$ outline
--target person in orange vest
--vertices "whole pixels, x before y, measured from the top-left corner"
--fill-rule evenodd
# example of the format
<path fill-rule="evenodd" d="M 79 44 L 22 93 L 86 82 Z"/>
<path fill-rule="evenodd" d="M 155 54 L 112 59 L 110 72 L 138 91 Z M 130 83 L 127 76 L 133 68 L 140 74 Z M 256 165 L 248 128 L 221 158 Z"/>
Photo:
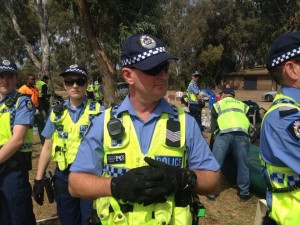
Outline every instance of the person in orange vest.
<path fill-rule="evenodd" d="M 31 99 L 35 106 L 37 110 L 36 111 L 34 121 L 36 126 L 37 126 L 40 139 L 42 144 L 43 144 L 45 139 L 44 138 L 41 134 L 42 131 L 45 125 L 45 119 L 43 115 L 44 114 L 40 112 L 39 95 L 39 91 L 37 87 L 35 85 L 35 75 L 33 74 L 28 74 L 26 84 L 20 87 L 18 91 L 21 93 L 26 94 L 31 96 Z"/>

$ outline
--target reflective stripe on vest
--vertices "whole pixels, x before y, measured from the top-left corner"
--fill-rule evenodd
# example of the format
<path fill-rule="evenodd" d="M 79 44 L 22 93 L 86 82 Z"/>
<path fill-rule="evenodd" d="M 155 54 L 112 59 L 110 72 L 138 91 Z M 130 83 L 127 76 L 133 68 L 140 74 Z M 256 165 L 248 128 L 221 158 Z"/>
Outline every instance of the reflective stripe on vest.
<path fill-rule="evenodd" d="M 52 111 L 50 115 L 50 119 L 55 125 L 56 129 L 52 136 L 52 156 L 53 160 L 57 162 L 58 166 L 61 171 L 67 169 L 68 165 L 72 164 L 74 160 L 76 155 L 81 141 L 85 134 L 88 129 L 92 119 L 100 113 L 100 105 L 99 103 L 88 100 L 83 113 L 78 121 L 74 123 L 71 118 L 67 108 L 63 110 L 62 114 L 57 115 Z"/>
<path fill-rule="evenodd" d="M 153 133 L 150 147 L 147 154 L 143 156 L 136 134 L 134 126 L 131 120 L 130 116 L 127 112 L 123 112 L 121 120 L 125 129 L 125 133 L 122 140 L 115 142 L 110 137 L 106 126 L 110 119 L 110 109 L 106 110 L 104 122 L 104 135 L 103 139 L 104 157 L 103 177 L 119 176 L 125 173 L 130 169 L 146 165 L 144 161 L 145 156 L 151 157 L 157 160 L 166 160 L 172 165 L 177 164 L 182 167 L 186 168 L 186 161 L 185 130 L 185 112 L 180 108 L 174 107 L 175 111 L 175 115 L 170 115 L 163 113 L 157 123 Z M 189 205 L 186 207 L 175 207 L 174 196 L 170 196 L 165 203 L 152 204 L 148 206 L 144 206 L 141 204 L 134 204 L 131 212 L 122 213 L 122 203 L 111 197 L 98 198 L 94 203 L 94 207 L 96 208 L 102 224 L 121 224 L 123 225 L 128 224 L 132 225 L 139 224 L 191 224 L 192 218 Z M 170 120 L 178 120 L 180 123 L 180 147 L 171 147 L 166 145 L 167 127 L 167 121 Z M 115 158 L 121 155 L 119 163 L 113 163 L 110 160 Z M 111 212 L 110 208 L 113 208 L 113 212 Z"/>
<path fill-rule="evenodd" d="M 250 123 L 246 115 L 249 109 L 249 106 L 240 101 L 235 99 L 231 97 L 226 97 L 213 105 L 214 108 L 218 114 L 217 122 L 220 130 L 220 134 L 222 133 L 226 133 L 234 131 L 240 131 L 245 133 L 248 134 L 248 129 L 250 125 Z"/>

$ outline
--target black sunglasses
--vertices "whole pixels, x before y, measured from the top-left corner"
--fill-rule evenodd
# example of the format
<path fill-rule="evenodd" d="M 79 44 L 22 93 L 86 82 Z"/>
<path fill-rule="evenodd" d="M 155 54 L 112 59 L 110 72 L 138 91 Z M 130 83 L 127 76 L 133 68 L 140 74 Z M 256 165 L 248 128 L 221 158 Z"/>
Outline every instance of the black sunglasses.
<path fill-rule="evenodd" d="M 148 70 L 140 70 L 147 75 L 154 76 L 158 75 L 163 69 L 167 74 L 169 67 L 170 63 L 169 62 L 166 62 L 162 63 Z"/>
<path fill-rule="evenodd" d="M 84 86 L 86 84 L 87 80 L 79 78 L 77 79 L 75 79 L 68 78 L 64 80 L 65 85 L 68 86 L 73 86 L 76 81 L 76 84 L 79 86 Z"/>

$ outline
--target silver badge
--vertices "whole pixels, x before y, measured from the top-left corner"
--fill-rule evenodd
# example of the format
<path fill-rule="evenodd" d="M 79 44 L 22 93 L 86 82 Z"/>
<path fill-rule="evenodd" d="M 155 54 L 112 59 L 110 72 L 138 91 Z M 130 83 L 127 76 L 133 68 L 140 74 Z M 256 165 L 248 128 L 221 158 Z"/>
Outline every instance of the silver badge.
<path fill-rule="evenodd" d="M 27 99 L 26 104 L 27 109 L 31 111 L 33 109 L 33 105 L 31 101 L 32 100 L 28 100 Z"/>
<path fill-rule="evenodd" d="M 156 43 L 154 39 L 149 36 L 145 35 L 143 35 L 142 37 L 141 35 L 140 41 L 141 45 L 145 48 L 150 49 L 152 49 L 156 47 Z"/>
<path fill-rule="evenodd" d="M 293 125 L 293 127 L 294 133 L 296 137 L 300 138 L 300 121 L 295 121 Z"/>
<path fill-rule="evenodd" d="M 76 64 L 68 66 L 73 69 L 78 67 L 78 65 Z"/>
<path fill-rule="evenodd" d="M 8 66 L 10 65 L 10 61 L 8 60 L 3 60 L 2 63 L 3 65 Z"/>

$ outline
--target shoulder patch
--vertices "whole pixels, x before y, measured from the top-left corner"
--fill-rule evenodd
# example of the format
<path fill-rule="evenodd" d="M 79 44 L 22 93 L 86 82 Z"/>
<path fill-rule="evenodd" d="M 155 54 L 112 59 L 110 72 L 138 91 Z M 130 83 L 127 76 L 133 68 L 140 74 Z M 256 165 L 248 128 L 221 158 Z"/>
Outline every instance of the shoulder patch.
<path fill-rule="evenodd" d="M 25 100 L 25 103 L 28 110 L 32 111 L 34 107 L 33 106 L 33 102 L 32 104 L 31 100 Z"/>
<path fill-rule="evenodd" d="M 294 141 L 299 142 L 300 142 L 300 120 L 297 120 L 293 122 L 288 126 L 288 129 L 287 127 L 288 132 L 294 140 Z"/>

